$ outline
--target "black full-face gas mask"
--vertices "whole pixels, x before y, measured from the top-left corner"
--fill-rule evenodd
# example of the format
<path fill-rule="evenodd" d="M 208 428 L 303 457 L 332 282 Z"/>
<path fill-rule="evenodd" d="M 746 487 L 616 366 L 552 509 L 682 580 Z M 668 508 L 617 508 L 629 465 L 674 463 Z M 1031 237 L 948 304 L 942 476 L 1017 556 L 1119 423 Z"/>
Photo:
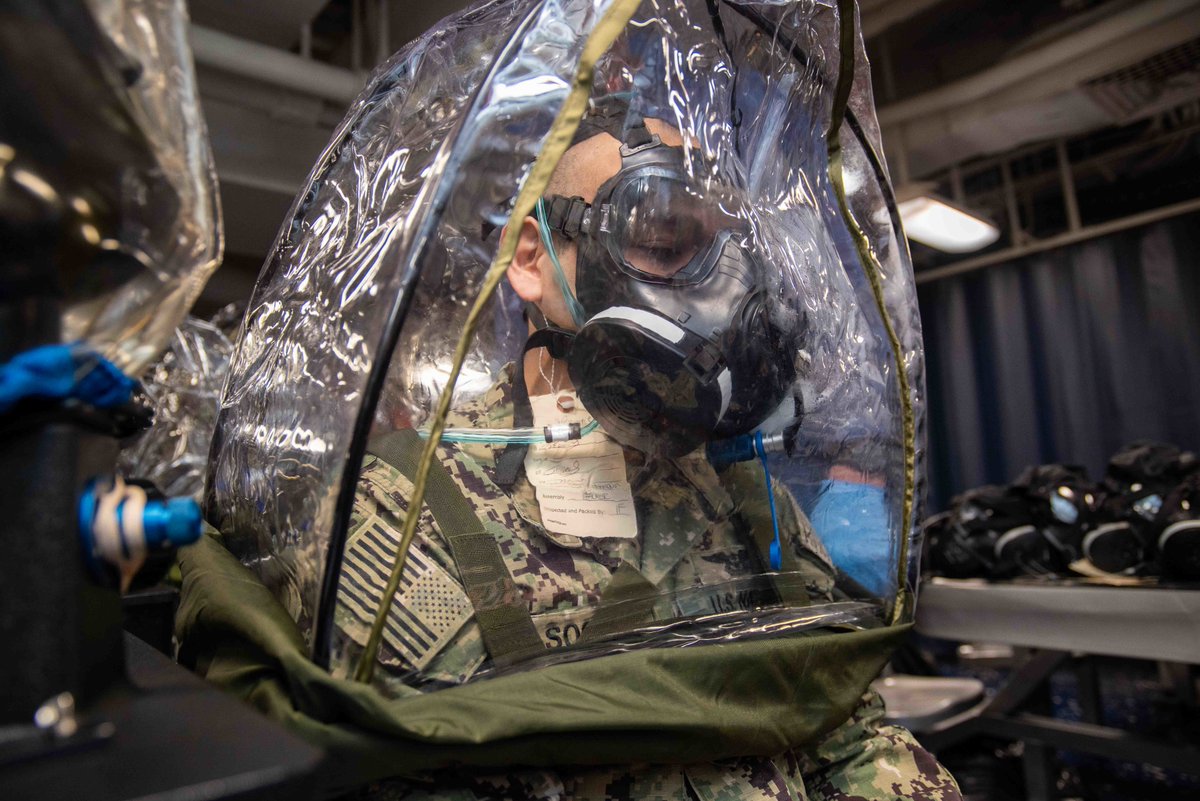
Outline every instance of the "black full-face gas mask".
<path fill-rule="evenodd" d="M 545 244 L 554 252 L 547 228 L 577 243 L 577 300 L 561 280 L 577 326 L 565 351 L 568 370 L 583 403 L 608 434 L 625 446 L 669 456 L 685 454 L 709 441 L 749 433 L 789 399 L 796 377 L 795 361 L 802 335 L 802 319 L 772 320 L 772 294 L 767 267 L 750 246 L 750 230 L 744 218 L 745 205 L 736 192 L 689 177 L 683 147 L 666 145 L 639 120 L 623 137 L 620 171 L 600 187 L 591 205 L 579 197 L 548 196 L 538 206 Z"/>

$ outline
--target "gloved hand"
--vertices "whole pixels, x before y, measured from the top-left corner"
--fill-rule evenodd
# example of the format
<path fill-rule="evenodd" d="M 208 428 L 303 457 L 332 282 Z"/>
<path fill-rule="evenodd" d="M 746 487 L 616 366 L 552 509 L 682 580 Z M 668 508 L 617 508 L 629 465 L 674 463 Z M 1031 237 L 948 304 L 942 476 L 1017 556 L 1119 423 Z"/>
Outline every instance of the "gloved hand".
<path fill-rule="evenodd" d="M 870 484 L 831 479 L 822 482 L 809 516 L 815 531 L 821 539 L 836 567 L 879 598 L 887 598 L 896 585 L 896 569 L 892 563 L 893 549 L 884 489 Z"/>
<path fill-rule="evenodd" d="M 110 362 L 78 343 L 73 345 L 46 345 L 19 354 L 9 362 L 0 366 L 0 414 L 7 412 L 20 401 L 28 397 L 39 397 L 57 399 L 76 398 L 101 408 L 116 406 L 129 401 L 135 384 Z"/>

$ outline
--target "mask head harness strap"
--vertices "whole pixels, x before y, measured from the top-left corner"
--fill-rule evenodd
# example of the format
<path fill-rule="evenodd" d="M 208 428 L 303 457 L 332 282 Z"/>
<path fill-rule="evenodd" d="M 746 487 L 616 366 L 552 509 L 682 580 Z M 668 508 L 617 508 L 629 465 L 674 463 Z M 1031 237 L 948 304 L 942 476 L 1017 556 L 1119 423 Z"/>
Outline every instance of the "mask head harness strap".
<path fill-rule="evenodd" d="M 571 147 L 602 133 L 607 133 L 620 143 L 622 159 L 649 147 L 661 144 L 660 138 L 648 130 L 643 115 L 629 106 L 627 97 L 615 93 L 592 102 L 571 143 Z M 573 240 L 582 232 L 595 233 L 596 220 L 591 219 L 590 206 L 580 196 L 566 197 L 551 194 L 544 199 L 546 225 L 553 231 Z"/>
<path fill-rule="evenodd" d="M 535 207 L 540 237 L 555 270 L 556 281 L 576 329 L 580 328 L 586 320 L 586 315 L 566 277 L 553 242 L 552 233 L 556 233 L 574 242 L 582 233 L 598 235 L 601 222 L 600 216 L 581 196 L 565 197 L 558 194 L 539 199 Z M 626 99 L 616 95 L 610 95 L 592 103 L 572 142 L 572 146 L 602 133 L 608 133 L 620 142 L 622 161 L 641 151 L 661 144 L 661 138 L 649 132 L 643 116 L 629 107 Z"/>
<path fill-rule="evenodd" d="M 549 195 L 538 200 L 535 209 L 541 240 L 554 267 L 556 281 L 576 329 L 580 328 L 587 319 L 587 315 L 567 279 L 557 254 L 552 235 L 556 233 L 573 242 L 583 234 L 596 238 L 609 223 L 607 217 L 610 212 L 608 206 L 595 207 L 580 196 Z M 630 158 L 643 151 L 661 146 L 662 142 L 659 136 L 650 132 L 642 115 L 611 98 L 602 102 L 601 110 L 586 128 L 582 125 L 572 145 L 602 133 L 609 133 L 621 143 L 620 152 L 623 170 Z"/>
<path fill-rule="evenodd" d="M 574 241 L 581 233 L 598 234 L 601 220 L 598 215 L 593 213 L 593 207 L 579 196 L 550 195 L 538 201 L 542 215 L 539 219 L 544 233 L 547 229 Z M 644 117 L 629 108 L 622 120 L 615 120 L 610 109 L 600 120 L 601 124 L 592 124 L 582 136 L 576 135 L 573 145 L 600 133 L 608 133 L 621 143 L 620 153 L 622 161 L 642 151 L 662 144 L 660 137 L 648 130 Z"/>

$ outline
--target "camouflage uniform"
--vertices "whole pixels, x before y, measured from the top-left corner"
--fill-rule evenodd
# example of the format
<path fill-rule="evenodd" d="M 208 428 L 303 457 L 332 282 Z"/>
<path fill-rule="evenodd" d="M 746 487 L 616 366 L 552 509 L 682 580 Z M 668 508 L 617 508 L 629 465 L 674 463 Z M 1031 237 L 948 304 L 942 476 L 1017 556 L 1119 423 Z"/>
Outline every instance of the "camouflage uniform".
<path fill-rule="evenodd" d="M 632 567 L 654 588 L 650 612 L 657 621 L 756 608 L 772 590 L 792 604 L 833 599 L 833 574 L 823 548 L 788 492 L 775 493 L 784 547 L 783 574 L 791 583 L 773 587 L 762 584 L 764 542 L 749 531 L 744 519 L 762 514 L 766 487 L 751 465 L 734 466 L 719 477 L 701 454 L 649 463 L 633 452 L 626 453 L 626 471 L 637 502 L 639 535 L 636 539 L 589 539 L 544 530 L 534 489 L 522 474 L 507 493 L 496 482 L 496 447 L 474 444 L 439 448 L 439 458 L 487 531 L 498 542 L 500 555 L 548 651 L 578 644 L 614 573 Z M 958 799 L 953 779 L 901 729 L 882 726 L 882 702 L 870 692 L 852 718 L 813 747 L 772 758 L 747 758 L 703 765 L 536 770 L 464 779 L 462 774 L 435 778 L 430 786 L 393 780 L 368 789 L 368 797 L 406 799 L 669 799 L 709 801 L 881 798 Z M 375 684 L 387 694 L 402 695 L 463 683 L 489 667 L 488 654 L 446 540 L 426 506 L 414 538 L 380 648 Z M 357 660 L 378 607 L 398 543 L 412 488 L 409 478 L 383 460 L 368 455 L 362 471 L 345 552 L 336 611 L 334 674 L 344 676 Z M 486 396 L 452 417 L 450 426 L 508 428 L 512 419 L 511 378 L 507 374 Z"/>
<path fill-rule="evenodd" d="M 920 801 L 959 801 L 962 795 L 950 774 L 902 728 L 883 724 L 884 705 L 877 695 L 870 691 L 850 719 L 813 745 L 770 758 L 749 757 L 704 764 L 659 766 L 632 766 L 523 771 L 477 777 L 458 774 L 432 777 L 428 783 L 387 781 L 364 788 L 353 797 L 375 801 L 625 801 L 883 801 L 905 799 Z"/>

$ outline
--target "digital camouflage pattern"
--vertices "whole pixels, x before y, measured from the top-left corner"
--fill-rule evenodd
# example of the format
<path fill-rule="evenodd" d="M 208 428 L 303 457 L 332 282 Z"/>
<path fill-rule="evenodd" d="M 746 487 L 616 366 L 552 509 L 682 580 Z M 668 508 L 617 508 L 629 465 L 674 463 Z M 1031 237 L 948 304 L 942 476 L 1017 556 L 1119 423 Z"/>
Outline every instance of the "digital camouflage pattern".
<path fill-rule="evenodd" d="M 751 609 L 776 601 L 795 606 L 838 599 L 829 558 L 789 493 L 775 492 L 784 547 L 783 573 L 793 580 L 765 584 L 761 576 L 771 528 L 763 478 L 755 465 L 737 465 L 718 476 L 700 453 L 656 464 L 627 451 L 627 473 L 638 503 L 638 539 L 586 539 L 543 530 L 533 488 L 521 474 L 510 493 L 496 483 L 497 446 L 444 445 L 437 455 L 491 535 L 549 653 L 579 643 L 615 572 L 632 566 L 652 587 L 652 616 L 657 620 Z M 951 776 L 902 729 L 884 725 L 882 700 L 870 691 L 852 717 L 811 747 L 770 758 L 752 757 L 698 765 L 529 770 L 484 776 L 451 775 L 430 777 L 428 782 L 393 780 L 366 787 L 357 797 L 401 801 L 503 799 L 594 801 L 669 799 L 680 801 L 753 801 L 887 799 L 951 800 L 961 798 Z M 383 691 L 397 696 L 462 683 L 480 674 L 490 661 L 444 535 L 426 506 L 420 520 L 381 644 L 375 683 Z M 337 598 L 335 675 L 348 675 L 364 645 L 395 554 L 413 485 L 400 471 L 375 456 L 367 456 L 361 474 Z M 488 394 L 448 421 L 448 425 L 502 428 L 511 426 L 510 372 Z"/>
<path fill-rule="evenodd" d="M 614 573 L 624 565 L 635 569 L 650 585 L 653 621 L 751 610 L 783 601 L 796 608 L 809 605 L 810 599 L 833 600 L 833 573 L 826 553 L 789 492 L 775 492 L 782 539 L 786 544 L 781 578 L 765 579 L 765 555 L 771 534 L 765 483 L 756 464 L 735 465 L 719 477 L 701 452 L 668 461 L 646 462 L 638 452 L 627 451 L 627 473 L 636 499 L 641 536 L 635 539 L 594 539 L 554 533 L 543 528 L 533 487 L 522 473 L 509 493 L 496 484 L 497 446 L 448 444 L 438 450 L 439 458 L 493 539 L 548 651 L 578 644 Z M 380 650 L 376 683 L 382 691 L 398 696 L 414 688 L 428 690 L 469 680 L 488 662 L 483 640 L 452 555 L 432 513 L 425 507 L 407 558 L 400 589 L 392 605 Z M 362 470 L 345 551 L 335 614 L 334 676 L 346 677 L 365 643 L 394 559 L 413 486 L 407 477 L 383 460 L 368 454 Z M 491 391 L 447 422 L 452 426 L 504 428 L 512 424 L 511 380 L 507 372 Z"/>
<path fill-rule="evenodd" d="M 853 716 L 813 746 L 770 758 L 752 757 L 695 765 L 648 766 L 520 771 L 486 776 L 440 775 L 423 782 L 393 780 L 372 784 L 344 800 L 397 801 L 622 801 L 892 801 L 960 801 L 961 794 L 952 776 L 902 728 L 883 724 L 884 705 L 877 694 L 868 692 Z"/>

